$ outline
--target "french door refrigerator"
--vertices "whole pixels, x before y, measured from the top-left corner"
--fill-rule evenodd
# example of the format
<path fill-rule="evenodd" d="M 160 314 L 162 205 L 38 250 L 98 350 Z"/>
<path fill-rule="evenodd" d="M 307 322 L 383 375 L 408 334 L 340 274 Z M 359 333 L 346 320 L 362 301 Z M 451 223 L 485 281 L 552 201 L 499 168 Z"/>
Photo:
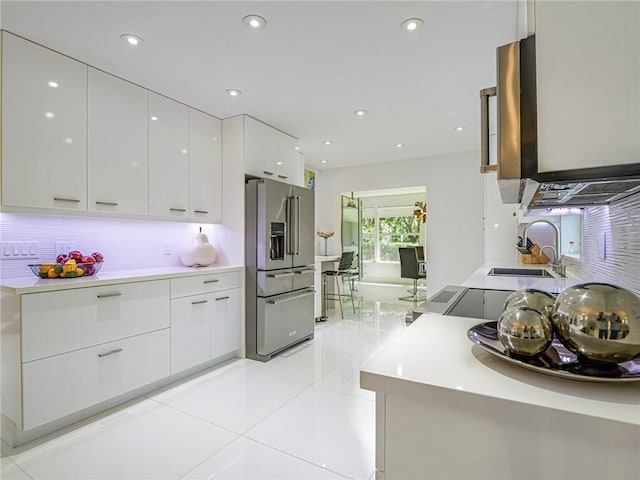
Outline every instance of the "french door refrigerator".
<path fill-rule="evenodd" d="M 314 258 L 315 254 L 314 209 L 314 192 L 308 189 L 268 179 L 251 179 L 245 185 L 246 278 L 246 354 L 248 358 L 267 362 L 276 354 L 304 340 L 314 337 Z"/>

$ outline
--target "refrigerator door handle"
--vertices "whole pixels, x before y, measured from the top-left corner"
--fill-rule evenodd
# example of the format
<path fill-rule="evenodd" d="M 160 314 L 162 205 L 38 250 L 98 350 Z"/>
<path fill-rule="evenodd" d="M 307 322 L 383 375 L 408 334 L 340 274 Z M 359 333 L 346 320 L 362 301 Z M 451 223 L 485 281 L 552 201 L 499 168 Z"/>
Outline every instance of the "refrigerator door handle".
<path fill-rule="evenodd" d="M 315 291 L 312 289 L 304 289 L 300 294 L 293 296 L 289 296 L 282 298 L 282 297 L 265 300 L 267 304 L 275 305 L 286 302 L 299 299 L 309 295 L 315 294 Z"/>
<path fill-rule="evenodd" d="M 296 209 L 295 207 L 296 216 L 295 233 L 296 237 L 295 246 L 295 254 L 300 256 L 300 201 L 300 197 L 296 195 L 295 200 Z"/>
<path fill-rule="evenodd" d="M 296 196 L 291 196 L 287 198 L 288 235 L 288 239 L 287 253 L 293 255 L 299 255 L 300 244 L 300 197 Z"/>

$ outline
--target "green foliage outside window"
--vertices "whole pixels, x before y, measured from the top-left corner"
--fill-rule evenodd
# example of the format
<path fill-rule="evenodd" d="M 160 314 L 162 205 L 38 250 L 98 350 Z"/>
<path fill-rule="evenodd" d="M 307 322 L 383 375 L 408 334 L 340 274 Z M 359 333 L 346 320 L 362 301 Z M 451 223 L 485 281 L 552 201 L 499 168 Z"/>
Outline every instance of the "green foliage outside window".
<path fill-rule="evenodd" d="M 415 216 L 378 217 L 378 237 L 379 241 L 378 250 L 378 258 L 376 258 L 376 223 L 375 218 L 362 218 L 362 233 L 363 247 L 362 252 L 364 261 L 394 261 L 399 262 L 399 257 L 398 248 L 402 247 L 419 245 L 419 236 L 420 226 Z"/>

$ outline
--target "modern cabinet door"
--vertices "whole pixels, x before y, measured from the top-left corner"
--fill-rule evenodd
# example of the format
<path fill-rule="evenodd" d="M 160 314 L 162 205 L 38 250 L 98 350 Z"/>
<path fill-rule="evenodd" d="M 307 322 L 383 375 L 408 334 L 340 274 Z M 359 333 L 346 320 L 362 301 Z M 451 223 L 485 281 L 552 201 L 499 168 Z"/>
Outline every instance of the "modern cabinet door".
<path fill-rule="evenodd" d="M 257 120 L 245 115 L 244 120 L 244 150 L 245 172 L 249 174 L 265 178 L 269 178 L 283 182 L 302 186 L 304 182 L 304 168 L 303 161 L 296 148 L 299 144 L 297 139 Z"/>
<path fill-rule="evenodd" d="M 211 320 L 214 315 L 215 307 L 212 293 L 175 299 L 171 300 L 171 373 L 173 374 L 194 366 L 210 361 L 211 343 Z"/>
<path fill-rule="evenodd" d="M 149 215 L 168 218 L 189 218 L 189 168 L 188 107 L 162 96 L 149 91 Z"/>
<path fill-rule="evenodd" d="M 147 130 L 148 108 L 148 91 L 140 87 L 95 69 L 89 67 L 88 78 L 88 210 L 98 212 L 148 215 L 148 134 Z"/>
<path fill-rule="evenodd" d="M 215 222 L 220 222 L 222 218 L 222 178 L 221 143 L 221 121 L 217 118 L 193 109 L 189 109 L 189 216 L 198 221 Z"/>
<path fill-rule="evenodd" d="M 211 358 L 214 359 L 226 354 L 232 353 L 241 348 L 242 322 L 242 289 L 232 289 L 211 294 L 214 307 L 211 326 Z"/>
<path fill-rule="evenodd" d="M 24 430 L 30 429 L 73 413 L 169 376 L 169 328 L 160 330 L 107 343 L 93 346 L 23 364 L 23 388 Z"/>
<path fill-rule="evenodd" d="M 244 152 L 245 172 L 259 177 L 277 179 L 276 170 L 276 163 L 274 159 L 276 147 L 273 140 L 274 130 L 273 128 L 247 115 L 243 116 L 244 124 Z"/>
<path fill-rule="evenodd" d="M 2 204 L 6 206 L 82 211 L 87 210 L 86 169 L 87 102 L 87 69 L 86 65 L 3 31 L 2 83 Z"/>
<path fill-rule="evenodd" d="M 284 133 L 274 130 L 272 140 L 274 144 L 273 154 L 275 162 L 276 180 L 297 185 L 302 186 L 304 181 L 304 169 L 302 165 L 302 160 L 296 148 L 299 140 Z"/>
<path fill-rule="evenodd" d="M 537 1 L 535 5 L 536 61 L 537 66 L 538 138 L 538 167 L 541 172 L 632 163 L 638 162 L 640 157 L 640 2 L 576 1 L 557 2 Z"/>

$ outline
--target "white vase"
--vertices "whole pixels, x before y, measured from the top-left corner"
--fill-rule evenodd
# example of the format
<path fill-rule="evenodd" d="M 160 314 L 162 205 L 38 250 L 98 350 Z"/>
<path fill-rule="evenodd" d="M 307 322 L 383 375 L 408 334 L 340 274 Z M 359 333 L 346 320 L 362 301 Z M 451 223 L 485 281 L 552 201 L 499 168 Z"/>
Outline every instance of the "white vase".
<path fill-rule="evenodd" d="M 193 246 L 184 250 L 181 254 L 180 257 L 181 262 L 186 266 L 206 266 L 215 262 L 216 258 L 216 249 L 209 243 L 207 235 L 200 232 L 195 237 Z"/>

